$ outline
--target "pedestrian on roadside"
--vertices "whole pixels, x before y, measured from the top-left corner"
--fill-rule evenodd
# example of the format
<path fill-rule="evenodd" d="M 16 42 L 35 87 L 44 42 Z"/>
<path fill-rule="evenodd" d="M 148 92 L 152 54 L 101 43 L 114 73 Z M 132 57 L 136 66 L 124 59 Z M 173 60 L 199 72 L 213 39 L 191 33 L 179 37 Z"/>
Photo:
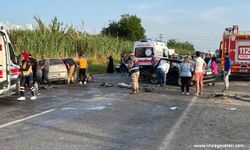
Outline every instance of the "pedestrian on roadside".
<path fill-rule="evenodd" d="M 195 72 L 194 76 L 195 74 L 196 88 L 196 96 L 201 95 L 202 95 L 203 87 L 203 74 L 205 73 L 206 63 L 201 57 L 201 54 L 198 50 L 196 53 L 196 57 L 197 57 L 195 62 L 195 66 L 194 68 Z"/>
<path fill-rule="evenodd" d="M 190 83 L 191 77 L 192 79 L 193 66 L 190 62 L 189 58 L 187 57 L 185 57 L 183 62 L 180 66 L 180 71 L 181 83 L 181 87 L 182 95 L 187 94 L 185 95 L 190 95 L 189 91 Z M 186 88 L 186 93 L 184 92 L 184 88 Z"/>
<path fill-rule="evenodd" d="M 29 86 L 31 91 L 31 95 L 32 95 L 30 99 L 33 100 L 37 99 L 36 98 L 35 91 L 33 84 L 33 77 L 32 66 L 31 62 L 29 58 L 29 54 L 26 50 L 24 53 L 23 51 L 21 58 L 22 56 L 21 61 L 22 59 L 21 64 L 20 71 L 21 71 L 20 88 L 20 97 L 16 99 L 19 100 L 26 100 L 25 95 L 25 86 L 27 85 Z"/>
<path fill-rule="evenodd" d="M 63 60 L 63 61 L 67 68 L 68 72 L 68 79 L 67 83 L 70 84 L 71 82 L 74 83 L 75 81 L 74 76 L 76 65 L 76 64 L 72 58 L 66 58 L 64 59 Z"/>
<path fill-rule="evenodd" d="M 169 70 L 170 66 L 170 65 L 167 61 L 163 61 L 163 59 L 157 67 L 157 71 L 156 69 L 157 75 L 157 81 L 159 85 L 160 83 L 160 86 L 165 86 L 166 84 L 166 76 Z"/>
<path fill-rule="evenodd" d="M 87 60 L 84 54 L 80 54 L 79 57 L 78 61 L 79 67 L 79 76 L 80 82 L 78 83 L 83 84 L 87 84 L 87 69 L 88 63 L 87 65 Z"/>
<path fill-rule="evenodd" d="M 107 73 L 114 73 L 114 64 L 112 55 L 111 54 L 108 58 L 109 62 L 108 61 Z"/>
<path fill-rule="evenodd" d="M 230 90 L 229 89 L 229 76 L 231 72 L 231 60 L 229 56 L 229 54 L 227 51 L 225 54 L 224 70 L 224 88 L 223 92 Z"/>
<path fill-rule="evenodd" d="M 51 86 L 51 84 L 48 77 L 50 64 L 49 58 L 48 60 L 45 54 L 43 54 L 41 58 L 42 59 L 40 64 L 39 65 L 42 72 L 42 75 L 41 84 L 45 84 L 44 81 L 46 81 L 50 88 Z"/>
<path fill-rule="evenodd" d="M 216 57 L 212 57 L 211 64 L 211 68 L 214 75 L 218 75 L 218 67 L 216 61 Z"/>
<path fill-rule="evenodd" d="M 33 83 L 34 85 L 37 84 L 37 60 L 34 58 L 33 58 L 32 54 L 29 54 L 29 58 L 32 65 L 33 79 Z"/>
<path fill-rule="evenodd" d="M 121 73 L 126 73 L 127 71 L 126 61 L 125 58 L 124 54 L 122 54 L 120 60 L 120 67 Z"/>
<path fill-rule="evenodd" d="M 139 67 L 139 62 L 135 59 L 134 55 L 132 55 L 130 56 L 130 60 L 128 66 L 128 67 L 130 70 L 131 76 L 132 92 L 131 94 L 139 94 L 139 78 L 140 74 Z"/>

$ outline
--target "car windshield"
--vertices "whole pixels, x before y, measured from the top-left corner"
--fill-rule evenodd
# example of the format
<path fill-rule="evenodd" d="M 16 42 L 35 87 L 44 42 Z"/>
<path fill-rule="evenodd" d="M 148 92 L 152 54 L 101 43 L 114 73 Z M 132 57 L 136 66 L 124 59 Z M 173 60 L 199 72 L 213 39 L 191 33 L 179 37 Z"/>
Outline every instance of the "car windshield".
<path fill-rule="evenodd" d="M 151 57 L 151 56 L 153 52 L 153 48 L 151 47 L 139 47 L 135 48 L 135 57 L 139 58 L 146 57 Z"/>
<path fill-rule="evenodd" d="M 60 59 L 49 59 L 50 63 L 50 65 L 56 65 L 63 64 L 63 61 Z"/>

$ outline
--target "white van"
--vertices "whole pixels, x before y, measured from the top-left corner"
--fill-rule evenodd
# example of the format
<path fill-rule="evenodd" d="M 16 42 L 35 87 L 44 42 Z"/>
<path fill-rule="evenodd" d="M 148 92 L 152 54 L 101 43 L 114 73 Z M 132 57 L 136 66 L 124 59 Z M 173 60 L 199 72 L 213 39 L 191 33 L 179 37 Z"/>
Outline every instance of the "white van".
<path fill-rule="evenodd" d="M 149 40 L 143 40 L 135 42 L 133 49 L 133 53 L 135 57 L 138 61 L 140 66 L 150 66 L 153 64 L 151 63 L 156 63 L 162 58 L 169 58 L 169 51 L 167 46 L 166 43 L 162 42 L 163 41 Z M 154 57 L 156 62 L 152 62 L 152 57 Z M 153 55 L 154 53 L 154 56 Z"/>
<path fill-rule="evenodd" d="M 19 88 L 19 82 L 20 68 L 18 64 L 17 58 L 14 53 L 12 44 L 11 43 L 10 39 L 6 31 L 4 30 L 2 26 L 0 26 L 0 97 L 10 95 L 15 93 L 18 92 Z"/>
<path fill-rule="evenodd" d="M 153 75 L 155 72 L 155 65 L 158 63 L 161 58 L 169 58 L 170 54 L 166 43 L 162 42 L 163 41 L 152 40 L 148 39 L 150 40 L 143 40 L 135 42 L 133 49 L 133 53 L 135 57 L 135 59 L 139 62 L 140 70 L 140 75 L 142 79 L 149 82 L 153 79 Z"/>

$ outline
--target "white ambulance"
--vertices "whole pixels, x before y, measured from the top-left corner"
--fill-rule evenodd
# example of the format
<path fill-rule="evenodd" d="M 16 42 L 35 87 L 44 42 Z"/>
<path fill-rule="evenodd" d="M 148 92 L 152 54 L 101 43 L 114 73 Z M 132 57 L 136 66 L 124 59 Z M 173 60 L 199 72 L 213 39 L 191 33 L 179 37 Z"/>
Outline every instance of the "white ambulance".
<path fill-rule="evenodd" d="M 14 53 L 12 44 L 11 43 L 10 39 L 7 33 L 3 28 L 4 27 L 0 26 L 0 97 L 1 97 L 13 94 L 19 91 L 19 75 L 20 73 L 19 68 L 20 68 L 18 64 L 17 58 Z"/>
<path fill-rule="evenodd" d="M 133 53 L 135 57 L 138 61 L 140 66 L 150 66 L 154 63 L 155 64 L 162 58 L 169 58 L 170 53 L 169 52 L 167 45 L 165 42 L 153 40 L 148 39 L 146 40 L 142 40 L 135 42 L 133 49 Z"/>
<path fill-rule="evenodd" d="M 148 82 L 152 82 L 152 81 L 154 77 L 156 64 L 158 63 L 161 58 L 169 58 L 170 55 L 169 50 L 166 43 L 161 41 L 146 39 L 148 40 L 142 40 L 135 42 L 133 49 L 133 53 L 135 57 L 135 59 L 139 62 L 140 70 L 140 78 Z"/>

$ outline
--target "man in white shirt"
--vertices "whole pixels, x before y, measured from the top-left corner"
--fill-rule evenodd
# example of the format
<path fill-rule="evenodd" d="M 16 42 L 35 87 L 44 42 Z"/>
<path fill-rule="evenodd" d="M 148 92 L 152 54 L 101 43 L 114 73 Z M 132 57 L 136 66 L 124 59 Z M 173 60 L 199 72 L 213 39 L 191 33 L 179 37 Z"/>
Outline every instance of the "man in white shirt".
<path fill-rule="evenodd" d="M 168 73 L 170 66 L 170 64 L 166 61 L 161 60 L 161 61 L 157 68 L 157 80 L 159 85 L 160 83 L 160 86 L 165 86 L 166 84 L 166 74 Z"/>
<path fill-rule="evenodd" d="M 197 95 L 202 95 L 203 85 L 203 74 L 205 73 L 206 63 L 200 56 L 201 55 L 199 51 L 197 51 L 196 54 L 197 59 L 196 59 L 194 68 L 195 72 L 194 76 L 195 74 L 196 88 L 196 95 L 199 96 Z"/>

